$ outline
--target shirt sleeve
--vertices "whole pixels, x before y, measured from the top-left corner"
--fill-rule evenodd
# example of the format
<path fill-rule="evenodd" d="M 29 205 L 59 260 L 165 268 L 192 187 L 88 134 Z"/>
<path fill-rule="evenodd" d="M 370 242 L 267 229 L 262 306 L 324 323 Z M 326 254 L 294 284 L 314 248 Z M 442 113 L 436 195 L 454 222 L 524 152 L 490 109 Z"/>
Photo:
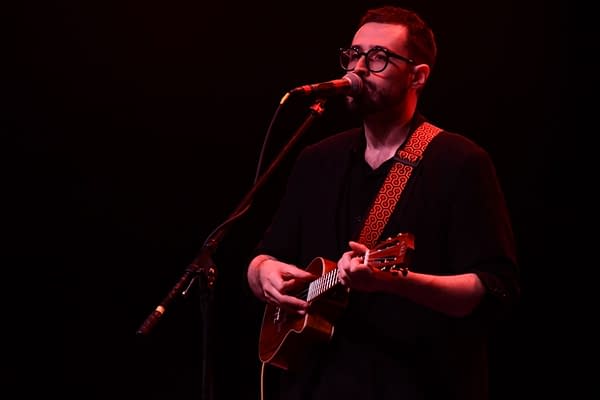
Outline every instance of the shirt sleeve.
<path fill-rule="evenodd" d="M 271 222 L 261 240 L 255 249 L 254 255 L 263 254 L 268 254 L 280 260 L 296 264 L 298 262 L 299 254 L 299 246 L 301 235 L 301 225 L 303 209 L 302 205 L 302 201 L 306 195 L 306 189 L 309 178 L 310 179 L 306 160 L 308 150 L 304 150 L 299 155 L 291 171 L 281 200 L 272 218 Z"/>
<path fill-rule="evenodd" d="M 467 268 L 467 272 L 473 272 L 478 275 L 486 289 L 486 295 L 476 313 L 482 313 L 495 317 L 499 317 L 509 312 L 520 298 L 520 283 L 515 241 L 510 218 L 505 199 L 492 160 L 484 150 L 478 149 L 466 158 L 457 179 L 455 199 L 452 205 L 452 228 L 450 236 L 455 242 L 450 245 L 458 250 L 456 261 Z"/>

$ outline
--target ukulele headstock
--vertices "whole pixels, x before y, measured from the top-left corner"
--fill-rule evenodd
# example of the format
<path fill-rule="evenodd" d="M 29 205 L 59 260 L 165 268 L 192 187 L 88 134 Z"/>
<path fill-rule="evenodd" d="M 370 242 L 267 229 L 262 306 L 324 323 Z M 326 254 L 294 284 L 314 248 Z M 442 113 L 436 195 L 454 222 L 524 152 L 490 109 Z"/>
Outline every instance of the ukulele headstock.
<path fill-rule="evenodd" d="M 369 251 L 368 262 L 369 266 L 385 271 L 389 271 L 393 273 L 400 271 L 403 275 L 407 275 L 411 256 L 414 249 L 414 236 L 410 233 L 400 233 L 395 236 L 387 239 L 379 243 Z"/>

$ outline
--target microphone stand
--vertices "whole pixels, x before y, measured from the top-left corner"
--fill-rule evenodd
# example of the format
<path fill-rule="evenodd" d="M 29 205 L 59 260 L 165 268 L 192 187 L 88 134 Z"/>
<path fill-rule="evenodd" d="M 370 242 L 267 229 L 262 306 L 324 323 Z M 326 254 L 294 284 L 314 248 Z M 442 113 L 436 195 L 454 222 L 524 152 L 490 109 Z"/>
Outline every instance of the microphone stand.
<path fill-rule="evenodd" d="M 196 257 L 186 268 L 183 274 L 177 282 L 154 310 L 144 321 L 136 333 L 140 335 L 146 335 L 152 330 L 174 299 L 180 295 L 185 296 L 193 283 L 198 280 L 202 293 L 202 302 L 201 306 L 204 316 L 202 348 L 203 353 L 202 376 L 202 400 L 212 400 L 213 395 L 212 358 L 211 353 L 209 325 L 213 317 L 213 307 L 214 291 L 217 275 L 217 269 L 211 257 L 215 252 L 231 223 L 245 213 L 250 206 L 255 194 L 264 184 L 301 136 L 312 124 L 316 117 L 323 115 L 325 99 L 318 99 L 310 108 L 311 112 L 269 167 L 260 177 L 223 224 L 209 236 Z"/>

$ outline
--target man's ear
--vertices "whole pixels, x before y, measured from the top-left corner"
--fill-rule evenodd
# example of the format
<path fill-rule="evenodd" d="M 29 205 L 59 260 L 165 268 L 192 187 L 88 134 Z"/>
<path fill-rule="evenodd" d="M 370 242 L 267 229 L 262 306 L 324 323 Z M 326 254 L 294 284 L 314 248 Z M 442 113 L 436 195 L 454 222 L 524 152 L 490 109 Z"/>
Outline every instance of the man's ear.
<path fill-rule="evenodd" d="M 430 66 L 426 64 L 419 64 L 414 66 L 412 86 L 420 91 L 424 87 L 425 83 L 426 83 L 431 71 Z"/>

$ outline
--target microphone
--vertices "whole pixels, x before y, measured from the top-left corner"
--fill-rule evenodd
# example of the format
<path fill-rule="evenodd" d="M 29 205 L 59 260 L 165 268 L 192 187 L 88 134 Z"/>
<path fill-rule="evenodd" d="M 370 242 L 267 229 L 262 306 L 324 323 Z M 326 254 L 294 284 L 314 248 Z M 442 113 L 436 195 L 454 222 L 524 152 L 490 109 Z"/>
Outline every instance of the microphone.
<path fill-rule="evenodd" d="M 359 94 L 362 90 L 363 84 L 362 79 L 354 73 L 349 72 L 340 79 L 332 80 L 325 82 L 300 86 L 293 89 L 289 92 L 289 95 L 305 95 L 328 96 L 340 95 L 355 96 Z"/>

